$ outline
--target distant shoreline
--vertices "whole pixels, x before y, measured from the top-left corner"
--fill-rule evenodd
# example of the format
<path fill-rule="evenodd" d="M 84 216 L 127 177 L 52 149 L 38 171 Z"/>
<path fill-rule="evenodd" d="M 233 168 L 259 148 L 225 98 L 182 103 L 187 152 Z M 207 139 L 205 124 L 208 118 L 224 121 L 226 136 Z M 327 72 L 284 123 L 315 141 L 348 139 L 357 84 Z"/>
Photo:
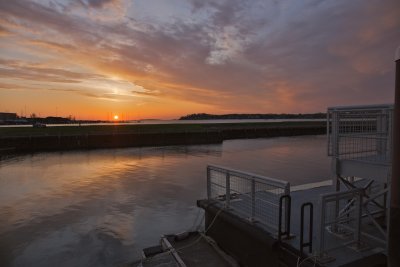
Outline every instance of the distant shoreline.
<path fill-rule="evenodd" d="M 65 126 L 41 128 L 21 127 L 14 127 L 0 128 L 0 155 L 16 153 L 51 151 L 78 150 L 109 148 L 134 147 L 204 144 L 222 143 L 225 140 L 284 136 L 324 134 L 326 131 L 326 123 L 323 121 L 297 121 L 293 122 L 268 122 L 246 123 L 229 123 L 189 124 L 169 124 L 103 125 L 79 127 L 80 126 Z"/>
<path fill-rule="evenodd" d="M 255 120 L 261 120 L 280 119 L 284 119 L 282 120 L 289 119 L 326 119 L 326 113 L 320 113 L 300 114 L 302 113 L 296 114 L 221 114 L 221 115 L 202 113 L 198 113 L 196 114 L 192 114 L 184 116 L 179 118 L 179 120 Z"/>

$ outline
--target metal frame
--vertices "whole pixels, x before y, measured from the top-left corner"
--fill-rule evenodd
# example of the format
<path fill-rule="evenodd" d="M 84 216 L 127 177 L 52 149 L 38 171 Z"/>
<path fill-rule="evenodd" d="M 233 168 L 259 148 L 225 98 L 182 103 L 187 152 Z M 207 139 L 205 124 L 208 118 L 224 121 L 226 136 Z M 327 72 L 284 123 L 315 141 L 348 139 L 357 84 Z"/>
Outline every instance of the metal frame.
<path fill-rule="evenodd" d="M 338 193 L 342 190 L 341 185 L 342 183 L 348 191 L 344 191 L 343 193 L 361 190 L 361 211 L 359 215 L 360 225 L 358 231 L 364 236 L 376 242 L 383 244 L 386 249 L 387 239 L 387 235 L 386 231 L 376 219 L 376 215 L 387 217 L 386 204 L 390 187 L 390 176 L 392 149 L 393 105 L 387 104 L 383 105 L 351 106 L 332 107 L 328 108 L 327 117 L 328 155 L 332 157 L 332 167 L 335 177 L 335 188 Z M 367 226 L 361 224 L 366 221 L 374 225 L 379 236 L 373 235 L 362 230 Z M 335 210 L 337 218 L 340 214 L 339 201 L 335 202 Z M 357 177 L 366 180 L 365 184 L 356 183 Z"/>
<path fill-rule="evenodd" d="M 289 229 L 288 224 L 290 224 L 290 216 L 287 215 L 290 210 L 290 201 L 286 201 L 282 210 L 280 210 L 280 198 L 285 195 L 290 195 L 290 184 L 286 181 L 271 178 L 263 176 L 214 165 L 207 165 L 207 194 L 208 200 L 214 200 L 223 204 L 224 208 L 234 210 L 237 215 L 248 220 L 253 223 L 256 222 L 269 227 L 279 232 L 279 217 L 278 213 L 284 211 L 284 218 L 280 223 L 284 225 L 285 229 Z"/>
<path fill-rule="evenodd" d="M 302 204 L 301 208 L 300 229 L 300 254 L 303 258 L 304 254 L 304 248 L 308 246 L 308 252 L 312 254 L 313 244 L 313 236 L 312 238 L 313 232 L 313 205 L 311 202 L 307 202 Z M 306 207 L 309 207 L 309 219 L 308 238 L 308 242 L 304 242 L 304 212 Z"/>
<path fill-rule="evenodd" d="M 367 162 L 370 164 L 380 164 L 389 165 L 391 161 L 392 125 L 393 115 L 393 105 L 372 105 L 368 106 L 331 107 L 329 107 L 327 113 L 328 155 L 340 160 L 347 159 Z M 380 156 L 374 158 L 370 156 Z"/>
<path fill-rule="evenodd" d="M 328 252 L 334 250 L 347 246 L 355 245 L 358 248 L 361 244 L 361 225 L 362 203 L 362 189 L 356 188 L 348 191 L 328 193 L 320 195 L 319 204 L 320 214 L 318 240 L 317 256 L 322 263 L 326 259 L 332 260 L 332 258 L 328 256 Z M 326 240 L 329 238 L 337 239 L 334 237 L 339 235 L 343 236 L 347 236 L 347 240 L 343 238 L 341 241 Z M 335 210 L 339 207 L 339 213 Z M 352 234 L 352 238 L 350 237 L 349 233 Z M 335 211 L 331 211 L 333 208 Z"/>
<path fill-rule="evenodd" d="M 282 241 L 282 236 L 284 236 L 286 240 L 290 238 L 290 230 L 291 210 L 291 196 L 289 195 L 282 195 L 279 200 L 279 208 L 278 227 L 278 241 Z M 283 209 L 285 206 L 285 218 L 286 218 L 284 231 L 282 231 L 282 225 Z M 285 200 L 285 205 L 284 207 L 283 200 Z"/>

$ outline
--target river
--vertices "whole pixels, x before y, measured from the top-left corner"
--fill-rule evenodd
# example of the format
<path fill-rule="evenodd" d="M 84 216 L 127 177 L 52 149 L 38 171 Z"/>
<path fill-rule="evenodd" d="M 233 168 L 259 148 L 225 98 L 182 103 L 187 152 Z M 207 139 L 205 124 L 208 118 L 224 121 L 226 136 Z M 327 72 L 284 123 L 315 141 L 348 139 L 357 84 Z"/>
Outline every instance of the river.
<path fill-rule="evenodd" d="M 195 201 L 206 197 L 206 164 L 215 164 L 289 181 L 293 185 L 322 181 L 330 178 L 330 161 L 326 154 L 326 136 L 301 136 L 263 139 L 253 139 L 224 141 L 222 145 L 204 145 L 117 149 L 47 153 L 19 156 L 0 161 L 0 266 L 115 266 L 138 259 L 142 248 L 156 244 L 162 234 L 180 232 L 193 228 L 196 218 L 202 218 Z"/>

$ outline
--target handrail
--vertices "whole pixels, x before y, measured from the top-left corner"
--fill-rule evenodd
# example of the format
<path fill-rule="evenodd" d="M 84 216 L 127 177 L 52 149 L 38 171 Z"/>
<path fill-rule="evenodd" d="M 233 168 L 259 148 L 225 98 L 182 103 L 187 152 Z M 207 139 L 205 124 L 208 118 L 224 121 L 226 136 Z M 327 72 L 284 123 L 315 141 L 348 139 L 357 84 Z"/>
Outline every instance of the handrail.
<path fill-rule="evenodd" d="M 389 109 L 393 109 L 395 105 L 391 104 L 378 104 L 376 105 L 365 105 L 347 106 L 339 106 L 329 107 L 327 108 L 328 112 L 331 111 L 343 111 L 362 110 L 372 110 Z"/>
<path fill-rule="evenodd" d="M 233 212 L 237 212 L 239 216 L 253 223 L 259 223 L 278 231 L 278 209 L 280 208 L 282 214 L 282 207 L 279 206 L 279 201 L 281 196 L 290 194 L 290 183 L 285 181 L 265 177 L 258 175 L 242 172 L 217 166 L 208 165 L 207 168 L 207 198 L 211 201 L 217 201 L 224 205 L 224 208 Z M 280 223 L 285 225 L 285 233 L 290 231 L 290 223 L 287 222 L 290 218 L 290 207 L 285 209 L 289 214 L 284 218 L 280 218 Z M 291 204 L 286 200 L 285 205 Z"/>
<path fill-rule="evenodd" d="M 291 196 L 289 195 L 284 195 L 280 197 L 279 204 L 279 212 L 278 231 L 278 241 L 280 242 L 282 238 L 283 235 L 285 235 L 287 239 L 290 238 L 290 226 L 291 206 Z M 286 204 L 285 213 L 286 211 L 285 218 L 285 230 L 286 231 L 282 232 L 282 217 L 283 199 L 286 199 L 285 204 Z"/>
<path fill-rule="evenodd" d="M 300 237 L 300 255 L 303 256 L 303 251 L 305 247 L 306 247 L 310 248 L 308 249 L 309 253 L 312 253 L 312 249 L 313 221 L 313 205 L 311 202 L 307 202 L 302 204 L 301 208 Z M 305 207 L 309 207 L 309 229 L 308 242 L 304 242 L 304 213 Z"/>
<path fill-rule="evenodd" d="M 247 172 L 240 171 L 233 169 L 215 165 L 208 165 L 207 168 L 209 170 L 213 170 L 221 172 L 226 174 L 229 173 L 230 175 L 239 176 L 248 180 L 253 180 L 257 181 L 271 185 L 284 189 L 285 189 L 289 186 L 289 182 L 282 180 L 272 178 L 263 176 L 260 175 Z"/>

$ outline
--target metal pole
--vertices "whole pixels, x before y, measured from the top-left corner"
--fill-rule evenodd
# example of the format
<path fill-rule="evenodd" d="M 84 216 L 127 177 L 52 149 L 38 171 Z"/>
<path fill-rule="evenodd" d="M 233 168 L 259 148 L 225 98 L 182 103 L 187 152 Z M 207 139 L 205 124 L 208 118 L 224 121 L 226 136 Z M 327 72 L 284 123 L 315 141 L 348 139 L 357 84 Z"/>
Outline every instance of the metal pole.
<path fill-rule="evenodd" d="M 211 167 L 207 166 L 207 199 L 210 200 L 211 198 L 211 183 L 210 168 Z"/>
<path fill-rule="evenodd" d="M 393 132 L 393 150 L 392 165 L 391 188 L 390 214 L 389 231 L 388 254 L 388 262 L 390 267 L 400 266 L 400 226 L 399 228 L 400 222 L 400 45 L 396 52 L 396 56 L 395 93 L 394 119 Z"/>
<path fill-rule="evenodd" d="M 255 217 L 255 212 L 256 198 L 255 193 L 256 195 L 255 188 L 255 182 L 254 177 L 251 181 L 251 204 L 252 202 L 251 207 L 251 216 L 250 221 L 253 222 Z"/>
<path fill-rule="evenodd" d="M 361 246 L 360 238 L 361 236 L 361 228 L 362 210 L 362 197 L 361 192 L 357 192 L 357 205 L 356 224 L 355 235 L 354 237 L 356 241 L 356 246 L 359 247 Z"/>
<path fill-rule="evenodd" d="M 229 208 L 230 204 L 230 191 L 231 193 L 230 186 L 230 174 L 228 171 L 226 174 L 226 196 L 225 194 L 226 198 L 225 207 L 228 208 Z"/>

